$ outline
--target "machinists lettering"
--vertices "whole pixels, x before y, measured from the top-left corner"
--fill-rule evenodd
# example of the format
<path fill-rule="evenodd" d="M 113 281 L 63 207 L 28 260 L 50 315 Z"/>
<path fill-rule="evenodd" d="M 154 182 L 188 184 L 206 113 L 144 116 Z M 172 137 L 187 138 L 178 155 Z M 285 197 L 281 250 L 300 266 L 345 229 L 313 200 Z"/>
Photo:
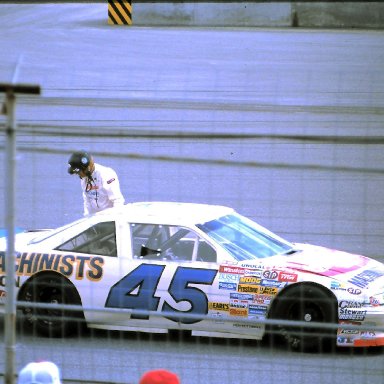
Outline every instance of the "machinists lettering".
<path fill-rule="evenodd" d="M 96 281 L 101 279 L 103 275 L 103 267 L 104 261 L 102 257 L 94 256 L 77 256 L 68 254 L 18 253 L 16 256 L 16 274 L 19 276 L 28 276 L 43 270 L 54 270 L 68 277 L 73 276 L 79 280 L 86 278 L 92 281 Z"/>

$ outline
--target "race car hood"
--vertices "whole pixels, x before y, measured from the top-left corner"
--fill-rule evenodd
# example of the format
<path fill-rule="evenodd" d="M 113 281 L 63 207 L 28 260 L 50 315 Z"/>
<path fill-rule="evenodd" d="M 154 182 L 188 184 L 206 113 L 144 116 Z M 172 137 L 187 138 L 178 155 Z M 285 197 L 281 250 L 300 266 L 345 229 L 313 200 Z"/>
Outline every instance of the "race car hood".
<path fill-rule="evenodd" d="M 295 244 L 296 251 L 291 254 L 287 255 L 276 256 L 269 259 L 263 259 L 263 263 L 264 267 L 271 268 L 282 269 L 304 273 L 313 274 L 330 278 L 349 285 L 353 285 L 360 289 L 369 289 L 378 292 L 384 292 L 384 264 L 364 256 L 349 253 L 330 249 L 323 247 L 306 244 Z M 248 260 L 247 267 L 251 266 Z"/>
<path fill-rule="evenodd" d="M 295 253 L 290 257 L 288 257 L 285 264 L 287 268 L 328 277 L 343 282 L 354 285 L 361 289 L 384 290 L 384 264 L 370 258 L 363 256 L 312 245 L 304 244 L 294 244 L 300 251 Z"/>

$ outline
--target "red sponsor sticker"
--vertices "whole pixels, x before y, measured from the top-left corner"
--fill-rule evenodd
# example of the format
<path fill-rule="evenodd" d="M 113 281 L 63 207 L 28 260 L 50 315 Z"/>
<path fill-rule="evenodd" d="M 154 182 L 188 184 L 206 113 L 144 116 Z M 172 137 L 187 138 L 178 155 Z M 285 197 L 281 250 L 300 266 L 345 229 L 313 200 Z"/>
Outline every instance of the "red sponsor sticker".
<path fill-rule="evenodd" d="M 281 272 L 280 272 L 278 280 L 284 282 L 296 282 L 298 277 L 298 275 L 293 273 Z"/>
<path fill-rule="evenodd" d="M 221 265 L 219 268 L 219 272 L 223 273 L 234 274 L 244 274 L 245 270 L 245 269 L 240 267 L 236 267 Z"/>

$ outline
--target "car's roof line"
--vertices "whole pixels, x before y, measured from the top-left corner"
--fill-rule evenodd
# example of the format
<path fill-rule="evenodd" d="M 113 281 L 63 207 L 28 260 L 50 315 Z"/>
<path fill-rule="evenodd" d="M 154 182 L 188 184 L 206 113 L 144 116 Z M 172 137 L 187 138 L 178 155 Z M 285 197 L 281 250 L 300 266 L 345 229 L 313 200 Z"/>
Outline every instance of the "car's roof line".
<path fill-rule="evenodd" d="M 147 222 L 163 224 L 190 224 L 203 223 L 215 219 L 234 212 L 233 208 L 217 205 L 211 205 L 200 203 L 170 202 L 154 201 L 156 202 L 139 202 L 129 203 L 121 207 L 114 208 L 97 213 L 94 215 L 113 216 L 121 214 L 131 222 L 136 222 L 145 223 Z"/>

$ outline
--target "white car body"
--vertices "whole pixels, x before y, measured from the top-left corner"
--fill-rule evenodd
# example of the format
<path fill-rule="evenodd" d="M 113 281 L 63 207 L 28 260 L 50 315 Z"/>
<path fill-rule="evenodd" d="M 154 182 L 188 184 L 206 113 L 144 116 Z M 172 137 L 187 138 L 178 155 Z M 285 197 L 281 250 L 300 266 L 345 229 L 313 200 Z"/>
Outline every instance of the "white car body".
<path fill-rule="evenodd" d="M 83 316 L 88 327 L 118 330 L 153 332 L 166 332 L 171 329 L 191 330 L 194 335 L 221 337 L 261 339 L 266 331 L 266 320 L 275 318 L 284 319 L 281 310 L 288 312 L 287 320 L 316 321 L 339 324 L 339 328 L 334 330 L 334 342 L 340 346 L 384 346 L 384 333 L 371 328 L 384 326 L 384 265 L 366 257 L 305 244 L 291 244 L 226 207 L 199 204 L 154 202 L 128 204 L 118 209 L 111 209 L 86 217 L 59 229 L 37 232 L 23 232 L 16 235 L 16 286 L 18 300 L 22 302 L 81 305 Z M 5 238 L 0 238 L 0 305 L 5 303 Z M 305 313 L 295 314 L 295 296 L 299 300 L 299 287 L 307 296 Z M 49 330 L 56 332 L 59 324 L 46 321 L 40 323 L 39 332 L 49 334 Z M 49 291 L 49 281 L 60 281 L 66 286 L 54 296 Z M 293 346 L 298 343 L 291 340 L 298 335 L 285 326 L 279 328 Z M 36 321 L 36 312 L 24 307 L 27 318 L 31 323 Z M 31 281 L 44 293 L 39 296 L 31 291 Z M 59 295 L 67 295 L 67 287 L 71 287 L 70 299 L 61 300 Z M 259 246 L 253 250 L 246 247 L 253 242 Z M 154 240 L 155 245 L 143 244 Z M 50 276 L 50 280 L 44 281 L 43 276 Z M 318 299 L 319 306 L 311 306 Z M 233 232 L 230 228 L 242 228 Z M 273 254 L 275 246 L 279 253 Z"/>

